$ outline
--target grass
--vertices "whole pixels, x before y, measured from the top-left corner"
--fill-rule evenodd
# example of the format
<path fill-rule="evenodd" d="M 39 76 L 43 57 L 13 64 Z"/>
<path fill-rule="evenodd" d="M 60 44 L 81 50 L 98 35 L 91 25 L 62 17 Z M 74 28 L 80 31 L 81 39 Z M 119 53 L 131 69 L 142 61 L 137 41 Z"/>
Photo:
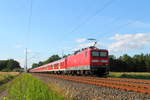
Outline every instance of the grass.
<path fill-rule="evenodd" d="M 4 83 L 12 79 L 17 75 L 20 73 L 17 72 L 0 72 L 0 84 Z"/>
<path fill-rule="evenodd" d="M 3 75 L 5 76 L 0 76 L 0 84 L 3 84 L 14 78 L 16 76 L 8 75 Z"/>
<path fill-rule="evenodd" d="M 11 83 L 11 85 L 8 90 L 8 97 L 7 97 L 2 100 L 64 100 L 64 97 L 61 95 L 56 93 L 55 91 L 51 90 L 47 84 L 36 78 L 29 74 L 23 74 L 21 75 Z"/>
<path fill-rule="evenodd" d="M 8 81 L 13 79 L 13 78 L 19 74 L 18 72 L 0 72 L 0 85 L 1 83 L 0 89 L 0 93 L 6 89 L 7 89 L 7 88 L 9 85 L 9 83 L 7 83 Z M 5 83 L 6 83 L 6 84 L 5 85 Z"/>
<path fill-rule="evenodd" d="M 123 78 L 130 78 L 143 79 L 150 79 L 150 73 L 146 73 L 134 72 L 110 72 L 108 76 L 110 77 Z"/>
<path fill-rule="evenodd" d="M 0 93 L 4 91 L 4 90 L 8 88 L 9 84 L 10 83 L 7 83 L 1 86 L 0 87 Z"/>

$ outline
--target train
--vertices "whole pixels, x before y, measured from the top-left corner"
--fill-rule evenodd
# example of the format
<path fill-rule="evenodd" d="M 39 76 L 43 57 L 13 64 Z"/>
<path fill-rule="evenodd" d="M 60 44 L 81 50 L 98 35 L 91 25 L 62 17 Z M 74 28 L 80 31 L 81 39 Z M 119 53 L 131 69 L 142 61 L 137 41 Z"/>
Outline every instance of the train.
<path fill-rule="evenodd" d="M 89 48 L 85 48 L 79 52 L 77 52 L 73 54 L 59 60 L 43 65 L 36 68 L 30 69 L 29 72 L 34 73 L 45 73 L 62 74 L 70 74 L 83 75 L 81 74 L 88 75 L 107 75 L 109 73 L 109 69 L 108 64 L 109 66 L 109 61 L 108 50 L 104 49 L 100 49 L 95 47 L 87 47 Z"/>

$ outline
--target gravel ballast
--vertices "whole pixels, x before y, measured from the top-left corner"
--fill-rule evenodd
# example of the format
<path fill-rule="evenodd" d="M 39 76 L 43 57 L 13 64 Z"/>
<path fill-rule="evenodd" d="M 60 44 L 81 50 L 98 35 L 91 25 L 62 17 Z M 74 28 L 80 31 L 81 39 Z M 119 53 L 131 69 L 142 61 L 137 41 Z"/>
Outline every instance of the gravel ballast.
<path fill-rule="evenodd" d="M 36 74 L 36 78 L 37 77 L 45 82 L 49 84 L 51 84 L 56 87 L 54 88 L 59 88 L 64 94 L 64 95 L 68 96 L 74 100 L 150 100 L 150 95 L 148 94 L 138 93 L 130 91 L 128 91 L 112 88 L 99 86 L 86 84 L 79 83 L 65 80 L 60 79 L 56 79 L 49 77 L 37 76 Z"/>

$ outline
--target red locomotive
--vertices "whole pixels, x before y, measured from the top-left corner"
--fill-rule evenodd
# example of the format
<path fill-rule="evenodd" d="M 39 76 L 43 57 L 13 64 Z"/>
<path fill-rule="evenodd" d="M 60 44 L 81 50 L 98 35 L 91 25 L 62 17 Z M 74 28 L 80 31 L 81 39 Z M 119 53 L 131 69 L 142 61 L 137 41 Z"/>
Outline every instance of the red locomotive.
<path fill-rule="evenodd" d="M 108 66 L 109 62 L 108 51 L 109 50 L 99 49 L 95 47 L 88 47 L 90 48 L 85 48 L 85 49 L 75 54 L 71 55 L 67 57 L 42 66 L 40 66 L 36 68 L 30 70 L 29 72 L 48 72 L 60 74 L 62 73 L 69 74 L 99 74 L 97 75 L 103 74 L 103 75 L 108 73 Z"/>

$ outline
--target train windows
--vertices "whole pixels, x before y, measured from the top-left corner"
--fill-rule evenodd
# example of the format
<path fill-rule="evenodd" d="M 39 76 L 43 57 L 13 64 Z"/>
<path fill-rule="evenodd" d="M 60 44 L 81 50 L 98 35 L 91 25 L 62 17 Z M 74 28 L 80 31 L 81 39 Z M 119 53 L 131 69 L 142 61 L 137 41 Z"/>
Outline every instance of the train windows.
<path fill-rule="evenodd" d="M 107 57 L 108 53 L 107 55 L 107 52 L 103 51 L 93 51 L 92 54 L 93 57 Z"/>
<path fill-rule="evenodd" d="M 107 52 L 100 52 L 100 57 L 107 57 Z"/>
<path fill-rule="evenodd" d="M 92 54 L 92 56 L 97 57 L 99 57 L 99 52 L 97 51 L 93 51 Z"/>

